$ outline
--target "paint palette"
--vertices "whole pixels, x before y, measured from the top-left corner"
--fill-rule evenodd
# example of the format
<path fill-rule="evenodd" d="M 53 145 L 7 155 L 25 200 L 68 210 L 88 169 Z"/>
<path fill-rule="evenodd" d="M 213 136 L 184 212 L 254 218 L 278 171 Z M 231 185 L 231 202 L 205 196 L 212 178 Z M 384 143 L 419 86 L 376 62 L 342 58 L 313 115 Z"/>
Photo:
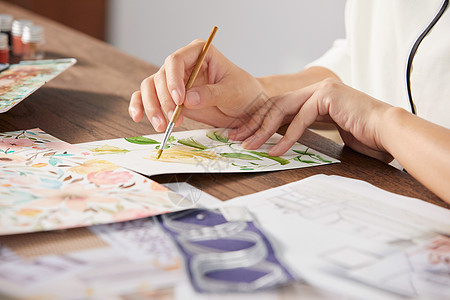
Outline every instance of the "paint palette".
<path fill-rule="evenodd" d="M 46 83 L 77 62 L 75 58 L 68 58 L 66 59 L 44 60 L 23 61 L 18 64 L 13 64 L 6 70 L 0 73 L 0 113 L 4 113 L 19 103 Z"/>

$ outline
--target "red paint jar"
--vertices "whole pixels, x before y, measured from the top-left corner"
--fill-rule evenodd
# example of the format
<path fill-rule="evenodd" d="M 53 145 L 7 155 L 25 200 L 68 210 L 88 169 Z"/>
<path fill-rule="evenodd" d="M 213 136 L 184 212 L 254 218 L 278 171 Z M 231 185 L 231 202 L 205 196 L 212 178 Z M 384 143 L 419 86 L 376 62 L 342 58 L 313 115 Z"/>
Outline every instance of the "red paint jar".
<path fill-rule="evenodd" d="M 16 56 L 21 56 L 23 52 L 23 47 L 22 38 L 23 28 L 26 26 L 32 25 L 32 20 L 20 19 L 18 20 L 14 20 L 12 25 L 12 29 L 11 33 L 12 37 L 12 54 Z"/>
<path fill-rule="evenodd" d="M 0 33 L 0 63 L 9 63 L 9 52 L 8 39 L 8 35 L 4 33 Z"/>

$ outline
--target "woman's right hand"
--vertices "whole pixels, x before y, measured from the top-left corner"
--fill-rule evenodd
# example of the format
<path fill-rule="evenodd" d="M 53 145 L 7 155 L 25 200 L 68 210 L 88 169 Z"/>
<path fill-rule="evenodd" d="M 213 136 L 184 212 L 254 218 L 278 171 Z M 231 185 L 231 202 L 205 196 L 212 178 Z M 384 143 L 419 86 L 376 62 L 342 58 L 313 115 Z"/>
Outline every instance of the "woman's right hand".
<path fill-rule="evenodd" d="M 176 106 L 184 103 L 184 107 L 177 124 L 181 124 L 183 115 L 192 119 L 218 127 L 236 127 L 242 124 L 259 107 L 267 100 L 263 87 L 257 79 L 231 62 L 212 45 L 209 49 L 193 87 L 189 91 L 185 91 L 185 86 L 205 43 L 203 40 L 195 40 L 188 45 L 178 50 L 166 58 L 164 65 L 154 74 L 143 80 L 139 90 L 132 94 L 129 106 L 129 114 L 135 122 L 140 122 L 145 114 L 157 132 L 161 132 L 165 130 L 167 123 L 165 116 L 170 120 Z"/>

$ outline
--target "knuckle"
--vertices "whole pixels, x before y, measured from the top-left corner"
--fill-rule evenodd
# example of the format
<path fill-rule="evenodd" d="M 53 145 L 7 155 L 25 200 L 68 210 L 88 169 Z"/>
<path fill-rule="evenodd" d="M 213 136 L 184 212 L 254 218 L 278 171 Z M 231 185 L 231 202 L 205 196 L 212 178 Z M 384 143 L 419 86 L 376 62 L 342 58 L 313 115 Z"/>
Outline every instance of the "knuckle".
<path fill-rule="evenodd" d="M 140 91 L 136 91 L 132 93 L 131 98 L 132 99 L 138 98 L 140 96 L 141 92 Z"/>
<path fill-rule="evenodd" d="M 150 86 L 153 79 L 153 76 L 152 76 L 145 78 L 141 83 L 140 87 L 141 89 L 141 90 L 149 87 Z"/>
<path fill-rule="evenodd" d="M 181 60 L 180 54 L 179 54 L 176 52 L 173 53 L 166 57 L 164 64 L 167 65 L 172 65 L 176 63 Z"/>
<path fill-rule="evenodd" d="M 193 44 L 204 44 L 205 42 L 205 40 L 198 38 L 196 39 L 195 39 L 190 43 Z"/>
<path fill-rule="evenodd" d="M 326 92 L 332 91 L 336 89 L 340 84 L 340 83 L 337 79 L 331 78 L 327 78 L 322 81 L 320 85 L 320 90 L 322 90 Z"/>
<path fill-rule="evenodd" d="M 153 75 L 153 80 L 156 82 L 160 81 L 162 77 L 162 69 L 161 69 Z"/>

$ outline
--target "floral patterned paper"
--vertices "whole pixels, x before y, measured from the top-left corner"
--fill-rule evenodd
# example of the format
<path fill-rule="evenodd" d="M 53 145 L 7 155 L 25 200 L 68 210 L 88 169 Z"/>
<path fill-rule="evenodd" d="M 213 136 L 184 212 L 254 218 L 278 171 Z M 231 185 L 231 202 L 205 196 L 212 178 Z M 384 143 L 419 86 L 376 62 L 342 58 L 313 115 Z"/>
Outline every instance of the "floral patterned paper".
<path fill-rule="evenodd" d="M 38 129 L 0 133 L 0 235 L 59 229 L 130 220 L 177 210 L 176 203 L 180 202 L 180 196 L 161 185 L 145 177 L 122 168 L 104 159 L 97 157 L 74 146 L 59 140 Z"/>
<path fill-rule="evenodd" d="M 38 60 L 22 61 L 21 63 L 11 65 L 8 70 L 1 72 L 0 77 L 0 113 L 6 112 L 31 94 L 46 83 L 77 62 L 74 58 L 68 58 L 66 59 L 44 60 Z"/>

